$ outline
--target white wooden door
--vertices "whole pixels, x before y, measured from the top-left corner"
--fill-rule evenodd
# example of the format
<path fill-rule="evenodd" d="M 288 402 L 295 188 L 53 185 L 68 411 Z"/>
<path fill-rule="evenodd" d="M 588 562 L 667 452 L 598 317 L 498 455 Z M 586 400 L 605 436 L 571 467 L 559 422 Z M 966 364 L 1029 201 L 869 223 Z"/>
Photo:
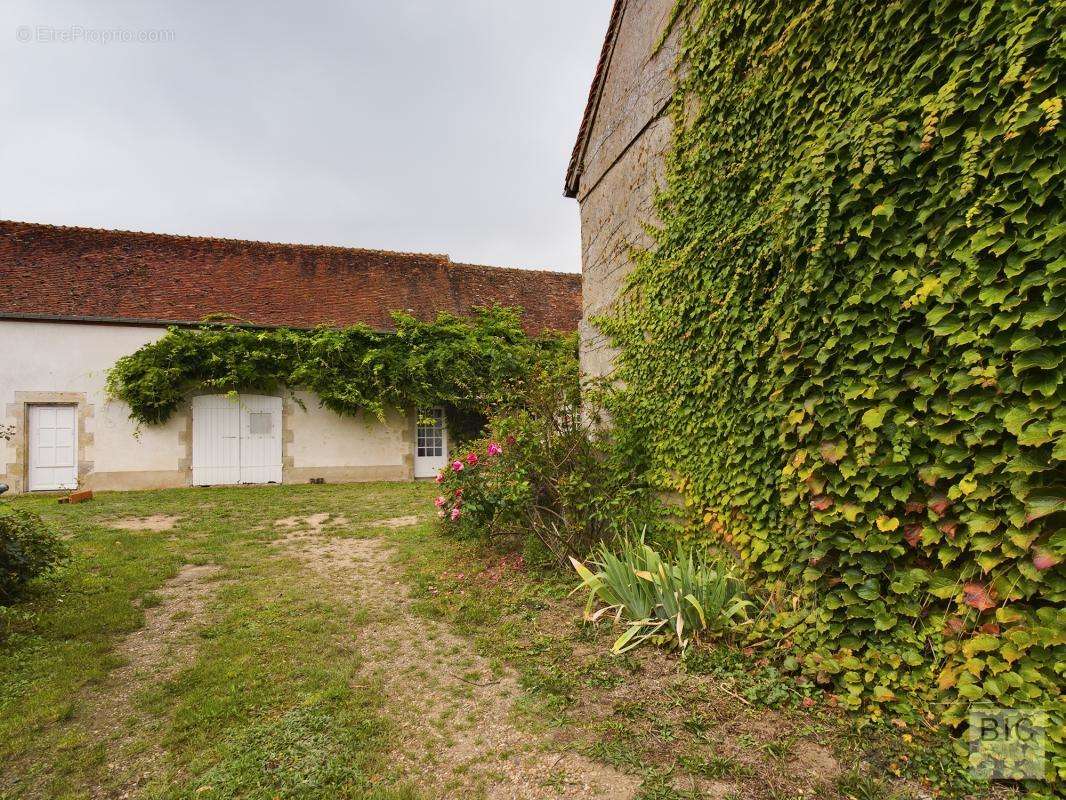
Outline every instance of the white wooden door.
<path fill-rule="evenodd" d="M 238 399 L 225 395 L 194 396 L 192 405 L 193 425 L 192 481 L 194 485 L 236 484 L 240 482 L 240 427 L 241 417 Z"/>
<path fill-rule="evenodd" d="M 240 443 L 240 483 L 282 483 L 282 401 L 280 397 L 249 395 L 240 395 L 241 432 Z"/>
<path fill-rule="evenodd" d="M 235 398 L 227 395 L 207 395 L 193 397 L 193 485 L 282 483 L 282 402 L 280 397 L 241 395 Z"/>
<path fill-rule="evenodd" d="M 414 474 L 416 478 L 434 477 L 447 462 L 448 453 L 446 420 L 443 407 L 420 410 L 416 432 Z"/>
<path fill-rule="evenodd" d="M 73 489 L 77 487 L 77 440 L 76 405 L 30 405 L 29 410 L 29 447 L 28 486 L 30 490 L 48 490 Z"/>

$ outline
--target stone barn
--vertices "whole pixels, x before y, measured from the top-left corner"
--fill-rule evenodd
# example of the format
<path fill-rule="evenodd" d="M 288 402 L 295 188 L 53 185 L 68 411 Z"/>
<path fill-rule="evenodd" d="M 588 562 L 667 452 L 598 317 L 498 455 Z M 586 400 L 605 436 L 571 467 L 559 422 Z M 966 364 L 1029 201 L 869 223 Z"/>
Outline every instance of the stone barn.
<path fill-rule="evenodd" d="M 124 404 L 107 398 L 106 372 L 120 358 L 163 336 L 169 325 L 195 325 L 208 317 L 258 327 L 306 328 L 361 323 L 388 331 L 393 311 L 406 311 L 425 321 L 444 311 L 466 316 L 475 308 L 497 304 L 522 307 L 528 331 L 575 330 L 580 313 L 580 275 L 453 263 L 447 256 L 80 228 L 0 221 L 0 427 L 0 480 L 17 492 L 73 489 L 150 489 L 209 484 L 335 482 L 414 479 L 433 475 L 448 456 L 448 424 L 441 409 L 395 411 L 382 423 L 372 416 L 342 417 L 319 406 L 314 396 L 298 393 L 304 408 L 287 394 L 196 395 L 166 423 L 137 430 Z"/>

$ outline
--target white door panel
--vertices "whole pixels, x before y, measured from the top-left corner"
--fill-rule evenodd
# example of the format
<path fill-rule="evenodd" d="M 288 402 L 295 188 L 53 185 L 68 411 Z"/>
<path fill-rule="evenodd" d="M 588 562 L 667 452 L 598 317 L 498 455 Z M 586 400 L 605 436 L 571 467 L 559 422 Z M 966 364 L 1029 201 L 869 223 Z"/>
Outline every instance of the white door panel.
<path fill-rule="evenodd" d="M 280 397 L 249 395 L 240 395 L 241 415 L 241 436 L 240 483 L 282 483 L 282 401 Z"/>
<path fill-rule="evenodd" d="M 192 402 L 193 424 L 193 435 L 192 480 L 194 485 L 236 484 L 240 482 L 240 407 L 237 400 L 226 395 L 206 395 L 194 397 Z"/>
<path fill-rule="evenodd" d="M 193 397 L 193 485 L 207 485 L 282 482 L 282 398 L 253 395 L 239 395 L 236 399 L 224 394 Z"/>
<path fill-rule="evenodd" d="M 414 468 L 414 477 L 419 478 L 434 477 L 447 462 L 448 449 L 446 419 L 443 408 L 439 408 L 425 409 L 418 412 L 419 420 L 417 424 L 416 434 Z M 423 424 L 424 419 L 428 424 Z"/>
<path fill-rule="evenodd" d="M 76 405 L 31 405 L 28 410 L 29 416 L 29 452 L 28 487 L 31 491 L 40 490 L 74 489 L 77 485 L 77 438 Z"/>

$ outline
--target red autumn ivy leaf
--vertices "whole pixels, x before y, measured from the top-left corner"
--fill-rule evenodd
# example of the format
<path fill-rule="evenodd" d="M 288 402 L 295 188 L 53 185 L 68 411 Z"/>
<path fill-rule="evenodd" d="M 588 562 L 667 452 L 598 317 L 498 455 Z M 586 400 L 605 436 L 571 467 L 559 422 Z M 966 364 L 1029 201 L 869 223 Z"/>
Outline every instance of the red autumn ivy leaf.
<path fill-rule="evenodd" d="M 963 585 L 963 602 L 967 605 L 981 612 L 994 608 L 996 604 L 993 600 L 987 588 L 982 584 L 978 582 L 970 582 Z"/>
<path fill-rule="evenodd" d="M 959 524 L 957 520 L 945 520 L 938 523 L 937 528 L 950 539 L 954 539 Z"/>
<path fill-rule="evenodd" d="M 920 514 L 925 510 L 926 504 L 919 500 L 914 500 L 906 502 L 905 511 L 908 514 Z"/>
<path fill-rule="evenodd" d="M 919 543 L 923 527 L 922 523 L 916 523 L 905 526 L 904 531 L 904 538 L 911 547 L 916 547 Z"/>
<path fill-rule="evenodd" d="M 832 498 L 826 495 L 821 495 L 816 497 L 810 501 L 810 507 L 815 510 L 823 511 L 831 507 L 833 504 Z"/>
<path fill-rule="evenodd" d="M 944 636 L 957 636 L 961 635 L 965 628 L 964 620 L 960 617 L 956 616 L 945 618 Z"/>
<path fill-rule="evenodd" d="M 1040 571 L 1050 569 L 1058 564 L 1062 560 L 1049 551 L 1044 549 L 1037 549 L 1034 553 L 1032 560 L 1033 566 Z"/>
<path fill-rule="evenodd" d="M 945 495 L 939 494 L 930 498 L 929 509 L 939 517 L 942 516 L 952 503 L 950 501 Z"/>

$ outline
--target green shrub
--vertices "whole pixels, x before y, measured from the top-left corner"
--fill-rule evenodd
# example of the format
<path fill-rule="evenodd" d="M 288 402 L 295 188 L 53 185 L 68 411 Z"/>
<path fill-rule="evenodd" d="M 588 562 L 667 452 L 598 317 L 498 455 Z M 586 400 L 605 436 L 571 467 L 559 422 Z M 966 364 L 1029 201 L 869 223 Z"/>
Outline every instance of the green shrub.
<path fill-rule="evenodd" d="M 645 541 L 643 535 L 639 539 L 629 538 L 621 540 L 617 555 L 602 543 L 591 562 L 597 571 L 592 571 L 576 559 L 570 559 L 582 580 L 581 586 L 589 591 L 585 618 L 594 621 L 607 614 L 614 614 L 617 620 L 627 620 L 628 628 L 613 645 L 614 653 L 624 652 L 649 639 L 676 646 L 683 650 L 694 640 L 732 634 L 747 620 L 747 610 L 751 605 L 744 595 L 744 583 L 737 577 L 732 561 L 727 558 L 713 558 L 704 550 L 681 549 L 675 556 L 665 558 Z M 598 601 L 602 607 L 592 613 Z"/>
<path fill-rule="evenodd" d="M 54 571 L 68 556 L 68 548 L 55 532 L 44 523 L 39 516 L 24 510 L 16 509 L 5 503 L 0 503 L 0 605 L 8 605 L 16 601 L 30 581 Z"/>
<path fill-rule="evenodd" d="M 436 502 L 445 532 L 463 538 L 529 546 L 532 541 L 558 564 L 565 564 L 568 556 L 583 556 L 596 543 L 634 526 L 655 521 L 647 485 L 637 479 L 631 466 L 625 466 L 614 443 L 600 434 L 590 403 L 581 408 L 576 358 L 568 352 L 543 361 L 517 389 L 509 407 L 489 418 L 489 436 L 475 440 L 454 453 L 454 461 L 437 476 L 442 491 Z"/>

